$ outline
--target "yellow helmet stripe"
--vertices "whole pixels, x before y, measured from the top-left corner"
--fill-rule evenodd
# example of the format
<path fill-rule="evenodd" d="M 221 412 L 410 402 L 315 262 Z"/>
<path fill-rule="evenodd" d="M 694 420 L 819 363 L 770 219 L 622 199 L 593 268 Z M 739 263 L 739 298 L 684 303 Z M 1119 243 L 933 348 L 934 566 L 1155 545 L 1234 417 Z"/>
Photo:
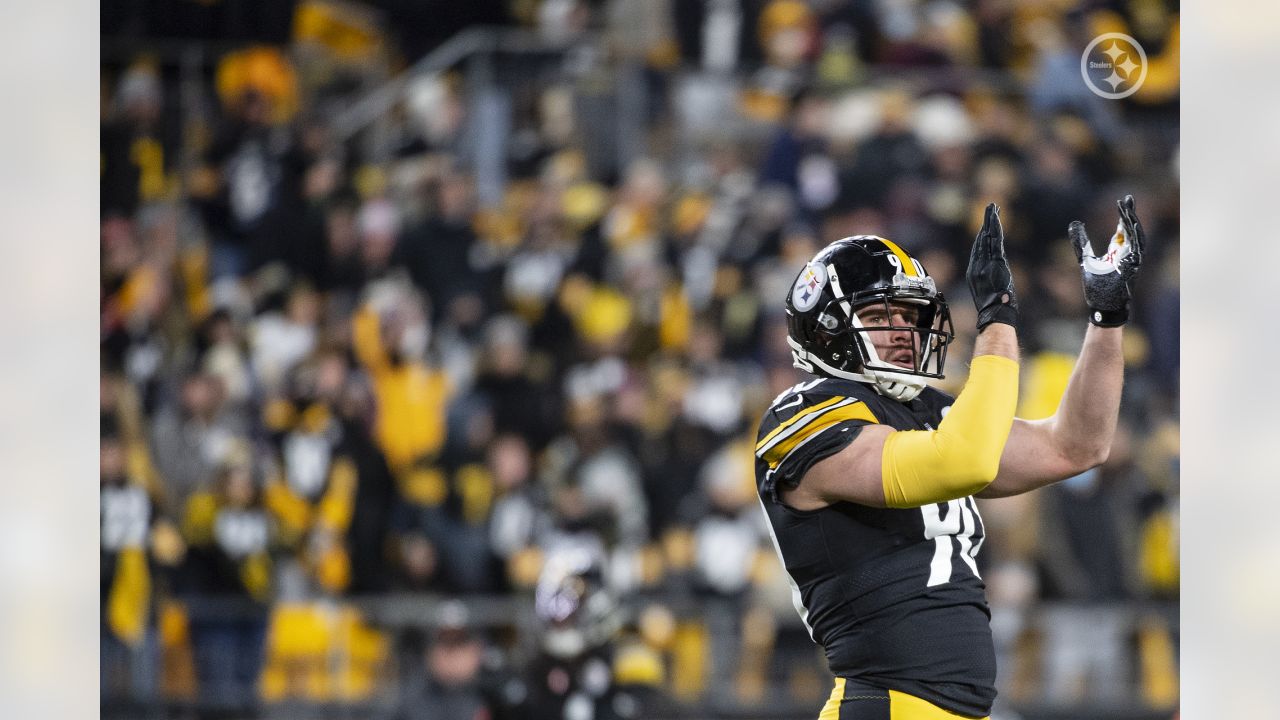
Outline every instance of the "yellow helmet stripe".
<path fill-rule="evenodd" d="M 884 245 L 891 250 L 901 263 L 903 271 L 906 275 L 914 277 L 920 276 L 916 270 L 915 265 L 910 256 L 892 241 L 884 238 L 879 238 Z"/>

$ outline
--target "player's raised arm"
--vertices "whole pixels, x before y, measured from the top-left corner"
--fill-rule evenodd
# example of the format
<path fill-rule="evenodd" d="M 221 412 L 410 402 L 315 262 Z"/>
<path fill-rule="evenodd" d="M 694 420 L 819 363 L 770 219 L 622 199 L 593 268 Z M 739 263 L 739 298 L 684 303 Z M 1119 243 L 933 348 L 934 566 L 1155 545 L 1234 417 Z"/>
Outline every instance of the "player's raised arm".
<path fill-rule="evenodd" d="M 1063 398 L 1054 417 L 1036 421 L 1015 420 L 995 481 L 981 493 L 981 497 L 1000 497 L 1022 493 L 1080 473 L 1107 460 L 1116 425 L 1123 381 L 1122 326 L 1128 321 L 1132 286 L 1140 270 L 1146 239 L 1131 196 L 1126 196 L 1118 205 L 1120 219 L 1106 252 L 1101 257 L 1095 256 L 1083 224 L 1077 220 L 1068 227 L 1069 238 L 1082 269 L 1083 286 L 1091 323 Z"/>
<path fill-rule="evenodd" d="M 879 424 L 865 426 L 858 437 L 843 450 L 813 465 L 796 489 L 783 498 L 798 507 L 814 507 L 842 500 L 878 507 L 909 508 L 968 496 L 981 490 L 994 480 L 1016 408 L 1018 381 L 1018 350 L 1015 329 L 1019 309 L 1005 252 L 999 209 L 993 204 L 987 207 L 984 223 L 975 240 L 966 275 L 978 312 L 978 335 L 968 381 L 941 423 L 935 430 L 898 430 Z"/>

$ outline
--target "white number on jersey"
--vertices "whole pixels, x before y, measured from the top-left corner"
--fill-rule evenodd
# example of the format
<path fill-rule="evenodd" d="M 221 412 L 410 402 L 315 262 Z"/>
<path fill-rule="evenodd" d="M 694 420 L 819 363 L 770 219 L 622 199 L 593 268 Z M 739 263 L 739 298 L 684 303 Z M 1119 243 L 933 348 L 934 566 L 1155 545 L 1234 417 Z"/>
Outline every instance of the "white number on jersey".
<path fill-rule="evenodd" d="M 794 393 L 798 393 L 811 388 L 822 382 L 826 378 L 817 378 L 817 379 L 800 383 L 795 385 L 780 393 L 776 396 L 770 404 L 771 406 L 776 405 L 785 397 L 789 394 Z"/>
<path fill-rule="evenodd" d="M 980 577 L 975 560 L 985 535 L 975 544 L 972 539 L 981 520 L 973 497 L 968 497 L 942 503 L 930 504 L 920 507 L 924 520 L 924 536 L 936 542 L 927 586 L 931 587 L 952 581 L 953 554 L 957 553 L 962 561 L 966 564 L 976 577 Z M 946 511 L 944 519 L 940 510 L 945 507 Z"/>

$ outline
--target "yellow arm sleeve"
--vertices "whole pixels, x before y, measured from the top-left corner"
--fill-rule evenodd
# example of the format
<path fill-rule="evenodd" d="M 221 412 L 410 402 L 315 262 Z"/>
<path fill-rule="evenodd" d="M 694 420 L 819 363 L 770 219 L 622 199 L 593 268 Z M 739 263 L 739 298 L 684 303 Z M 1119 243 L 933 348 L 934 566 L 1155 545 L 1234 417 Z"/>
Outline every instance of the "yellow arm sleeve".
<path fill-rule="evenodd" d="M 881 461 L 883 490 L 887 507 L 908 508 L 964 497 L 980 491 L 994 480 L 999 468 L 999 462 L 1012 425 L 1018 395 L 1018 364 L 1011 359 L 994 355 L 982 355 L 973 360 L 968 380 L 938 428 L 931 431 L 901 431 L 892 433 L 886 438 Z"/>

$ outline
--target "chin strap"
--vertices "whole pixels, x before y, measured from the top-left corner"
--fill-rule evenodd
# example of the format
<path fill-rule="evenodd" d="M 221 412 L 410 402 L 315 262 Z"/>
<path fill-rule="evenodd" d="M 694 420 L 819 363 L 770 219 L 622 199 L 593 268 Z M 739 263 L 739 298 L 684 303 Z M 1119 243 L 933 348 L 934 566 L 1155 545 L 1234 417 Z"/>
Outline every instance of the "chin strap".
<path fill-rule="evenodd" d="M 793 366 L 815 375 L 827 374 L 829 376 L 872 384 L 881 395 L 900 402 L 908 402 L 918 397 L 926 385 L 924 378 L 890 370 L 864 367 L 865 373 L 856 373 L 834 368 L 804 349 L 792 338 L 788 337 L 787 341 L 792 350 Z"/>
<path fill-rule="evenodd" d="M 880 394 L 894 400 L 902 402 L 908 402 L 918 397 L 926 386 L 925 380 L 923 378 L 887 371 L 872 371 L 867 375 L 873 379 L 874 385 Z"/>

